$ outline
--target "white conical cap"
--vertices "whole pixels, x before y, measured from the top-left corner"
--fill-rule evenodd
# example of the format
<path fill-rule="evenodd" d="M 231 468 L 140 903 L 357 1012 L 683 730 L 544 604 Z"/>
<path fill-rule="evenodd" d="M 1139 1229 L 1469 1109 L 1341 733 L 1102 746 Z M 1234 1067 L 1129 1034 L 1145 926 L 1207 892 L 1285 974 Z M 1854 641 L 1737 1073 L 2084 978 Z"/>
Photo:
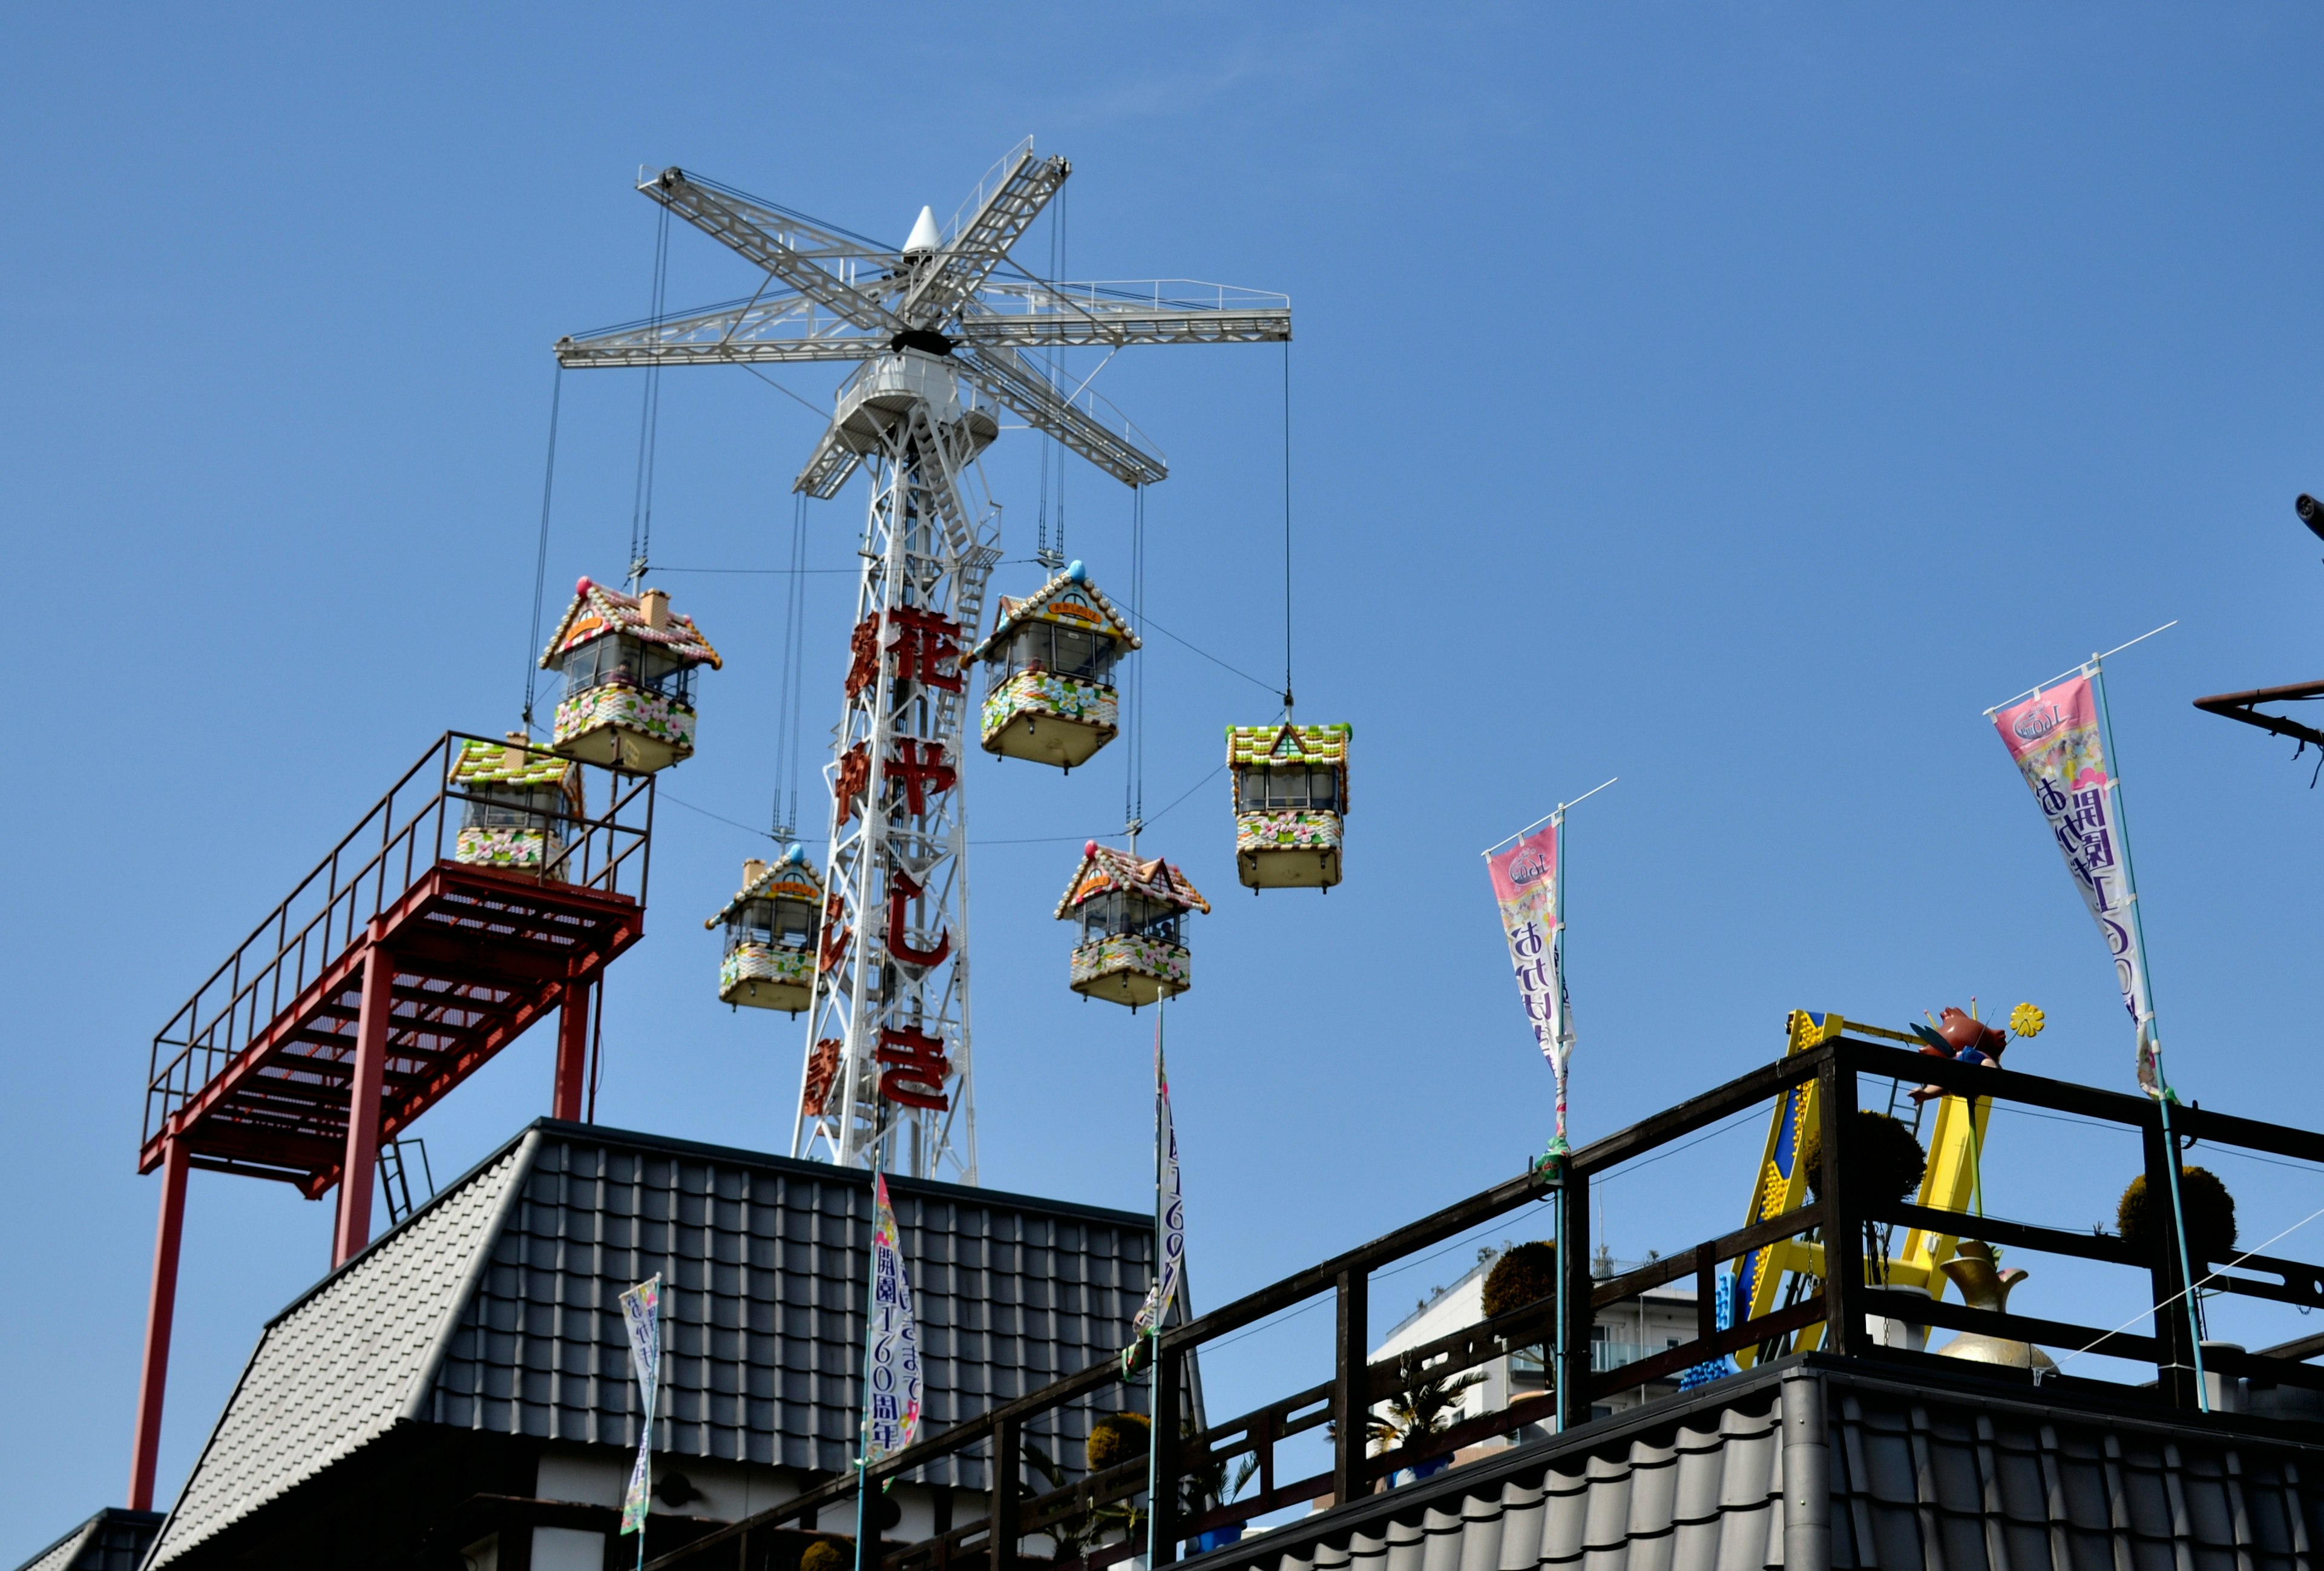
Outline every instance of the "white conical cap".
<path fill-rule="evenodd" d="M 904 254 L 908 255 L 932 253 L 940 247 L 941 238 L 931 208 L 924 206 L 902 249 Z"/>

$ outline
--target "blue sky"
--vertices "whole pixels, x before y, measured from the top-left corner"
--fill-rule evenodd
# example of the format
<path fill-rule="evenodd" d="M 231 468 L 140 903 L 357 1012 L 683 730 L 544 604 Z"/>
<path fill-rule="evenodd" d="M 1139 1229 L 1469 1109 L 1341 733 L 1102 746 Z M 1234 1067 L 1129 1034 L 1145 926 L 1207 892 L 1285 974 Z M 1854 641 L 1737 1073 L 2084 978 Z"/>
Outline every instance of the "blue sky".
<path fill-rule="evenodd" d="M 2315 761 L 2189 707 L 2195 695 L 2324 675 L 2314 616 L 2324 572 L 2289 503 L 2324 480 L 2318 444 L 2318 16 L 2288 5 L 1818 11 L 1794 5 L 934 7 L 847 16 L 806 8 L 14 8 L 0 30 L 0 115 L 16 191 L 0 236 L 0 495 L 39 720 L 7 774 L 0 1170 L 19 1414 L 0 1450 L 17 1504 L 4 1558 L 123 1493 L 156 1184 L 133 1171 L 147 1041 L 192 986 L 438 731 L 512 724 L 522 682 L 554 338 L 645 313 L 654 223 L 635 172 L 676 162 L 852 228 L 899 239 L 924 201 L 942 214 L 1022 134 L 1071 158 L 1069 273 L 1207 278 L 1291 295 L 1299 713 L 1356 726 L 1348 883 L 1327 899 L 1236 887 L 1219 727 L 1268 718 L 1268 693 L 1166 636 L 1147 648 L 1148 812 L 1192 790 L 1148 834 L 1218 904 L 1194 929 L 1196 989 L 1171 1015 L 1196 1289 L 1211 1303 L 1514 1172 L 1545 1137 L 1550 1084 L 1524 1032 L 1476 850 L 1610 774 L 1572 827 L 1576 1133 L 1598 1134 L 1774 1056 L 1794 1005 L 1898 1024 L 1950 1003 L 2039 1001 L 2052 1029 L 2012 1064 L 2128 1089 L 2130 1047 L 2098 942 L 1981 709 L 2099 648 L 2180 618 L 2114 666 L 2113 699 L 2173 1078 L 2207 1104 L 2314 1123 Z M 718 1007 L 707 915 L 730 892 L 771 793 L 781 579 L 675 571 L 662 580 L 729 657 L 705 686 L 702 753 L 668 779 L 650 936 L 613 974 L 602 1116 L 613 1123 L 763 1148 L 786 1141 L 799 1045 L 788 1021 Z M 973 757 L 980 1129 L 989 1183 L 1141 1206 L 1147 1018 L 1072 998 L 1053 904 L 1080 839 L 1120 821 L 1121 748 L 1070 778 Z M 1148 611 L 1193 646 L 1271 683 L 1281 647 L 1281 352 L 1245 347 L 1125 354 L 1097 383 L 1172 458 L 1152 501 Z M 666 378 L 654 554 L 671 568 L 771 568 L 834 373 Z M 174 1490 L 264 1318 L 325 1266 L 328 1210 L 272 1186 L 196 1175 L 161 1483 Z M 549 579 L 618 576 L 628 534 L 638 382 L 568 375 Z M 1601 1230 L 1620 1255 L 1686 1246 L 1739 1221 L 1757 1132 L 1744 1129 L 1607 1187 Z M 1987 1176 L 1992 1210 L 2073 1226 L 2105 1217 L 2135 1160 L 2066 1125 L 2003 1125 Z M 420 1126 L 439 1175 L 458 1170 L 547 1105 L 548 1040 L 521 1042 Z M 1106 584 L 1125 573 L 1128 494 L 1078 464 L 1065 483 L 1069 548 Z M 2314 1172 L 2220 1157 L 2255 1243 L 2323 1205 Z M 805 685 L 818 729 L 844 670 L 847 578 L 813 579 Z M 2044 1261 L 2018 1307 L 2110 1325 L 2135 1286 Z M 1037 446 L 1013 432 L 986 463 L 1019 559 L 1032 544 Z M 683 229 L 672 240 L 674 303 L 748 293 L 742 264 Z M 812 510 L 814 566 L 850 565 L 862 491 Z M 1208 1371 L 1217 1401 L 1273 1379 L 1256 1339 Z M 2301 1323 L 2228 1315 L 2223 1333 L 2268 1342 Z M 1388 1298 L 1459 1274 L 1458 1253 L 1398 1278 Z"/>

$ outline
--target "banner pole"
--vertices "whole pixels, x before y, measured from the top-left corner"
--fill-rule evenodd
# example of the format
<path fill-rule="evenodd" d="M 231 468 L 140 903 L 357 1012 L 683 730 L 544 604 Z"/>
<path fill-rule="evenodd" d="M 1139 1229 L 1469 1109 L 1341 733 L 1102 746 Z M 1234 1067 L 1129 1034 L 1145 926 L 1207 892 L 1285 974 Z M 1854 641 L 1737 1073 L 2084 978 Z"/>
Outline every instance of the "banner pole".
<path fill-rule="evenodd" d="M 877 1333 L 878 1228 L 877 1182 L 881 1171 L 886 1130 L 875 1100 L 875 1132 L 872 1143 L 871 1235 L 867 1247 L 866 1318 L 863 1351 L 858 1454 L 855 1463 L 858 1478 L 855 1533 L 855 1571 L 866 1571 L 865 1534 L 868 1513 L 868 1457 L 871 1423 L 873 1346 Z"/>
<path fill-rule="evenodd" d="M 1554 1208 L 1556 1250 L 1554 1271 L 1556 1285 L 1554 1345 L 1549 1374 L 1554 1383 L 1554 1428 L 1561 1435 L 1570 1428 L 1570 1398 L 1566 1381 L 1568 1340 L 1567 1250 L 1572 1239 L 1568 1224 L 1571 1207 L 1570 1187 L 1566 1182 L 1568 1163 L 1561 1162 L 1558 1167 L 1559 1186 Z"/>
<path fill-rule="evenodd" d="M 2209 1413 L 2208 1385 L 2201 1348 L 2202 1337 L 2195 1276 L 2191 1272 L 2182 1197 L 2181 1152 L 2172 1125 L 2171 1110 L 2175 1098 L 2164 1068 L 2148 966 L 2149 961 L 2126 815 L 2121 759 L 2116 745 L 2100 656 L 2094 654 L 2088 668 L 2095 688 L 2122 856 L 2126 888 L 2141 964 L 2138 980 L 2142 1017 L 2135 1022 L 2141 1043 L 2153 1064 L 2156 1085 L 2153 1096 L 2158 1105 L 2164 1144 L 2175 1241 L 2195 1372 L 2199 1411 Z"/>
<path fill-rule="evenodd" d="M 1566 1130 L 1567 1097 L 1567 1066 L 1572 1035 L 1568 1013 L 1570 1003 L 1565 983 L 1563 947 L 1570 847 L 1566 829 L 1566 804 L 1561 803 L 1552 817 L 1555 850 L 1553 881 L 1553 927 L 1551 938 L 1556 990 L 1554 1002 L 1556 1022 L 1553 1064 L 1555 1090 L 1555 1125 L 1549 1152 L 1562 1157 L 1570 1151 Z"/>

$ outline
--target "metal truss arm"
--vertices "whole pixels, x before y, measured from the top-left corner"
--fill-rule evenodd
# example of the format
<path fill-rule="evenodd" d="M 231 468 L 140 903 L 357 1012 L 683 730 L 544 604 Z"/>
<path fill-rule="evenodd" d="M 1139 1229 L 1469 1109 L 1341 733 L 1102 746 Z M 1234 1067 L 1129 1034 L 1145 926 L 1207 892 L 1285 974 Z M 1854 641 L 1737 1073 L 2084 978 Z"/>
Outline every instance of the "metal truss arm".
<path fill-rule="evenodd" d="M 1127 346 L 1131 344 L 1270 342 L 1288 340 L 1292 337 L 1290 304 L 1285 296 L 1188 281 L 1098 283 L 1057 283 L 1028 279 L 988 284 L 955 332 L 969 341 L 1023 347 Z"/>
<path fill-rule="evenodd" d="M 701 364 L 779 363 L 860 360 L 884 350 L 886 341 L 865 334 L 809 297 L 786 291 L 776 298 L 730 303 L 675 318 L 629 324 L 560 339 L 554 349 L 562 365 L 576 367 Z"/>
<path fill-rule="evenodd" d="M 969 379 L 998 401 L 1093 463 L 1130 485 L 1151 485 L 1167 477 L 1167 466 L 1163 457 L 1144 446 L 1127 420 L 1114 415 L 1119 429 L 1101 417 L 1099 410 L 1111 408 L 1086 390 L 1068 398 L 1011 346 L 962 343 L 950 357 Z"/>
<path fill-rule="evenodd" d="M 890 334 L 901 330 L 906 324 L 852 274 L 866 265 L 878 271 L 864 281 L 888 293 L 903 259 L 724 189 L 692 179 L 673 166 L 638 189 L 757 264 L 791 290 L 816 300 L 861 330 Z M 843 269 L 837 273 L 820 264 L 819 256 L 840 260 Z"/>
<path fill-rule="evenodd" d="M 934 323 L 961 309 L 975 294 L 1070 174 L 1071 165 L 1061 156 L 1035 161 L 1029 137 L 1001 162 L 1006 170 L 969 218 L 915 282 L 900 310 L 910 321 Z"/>

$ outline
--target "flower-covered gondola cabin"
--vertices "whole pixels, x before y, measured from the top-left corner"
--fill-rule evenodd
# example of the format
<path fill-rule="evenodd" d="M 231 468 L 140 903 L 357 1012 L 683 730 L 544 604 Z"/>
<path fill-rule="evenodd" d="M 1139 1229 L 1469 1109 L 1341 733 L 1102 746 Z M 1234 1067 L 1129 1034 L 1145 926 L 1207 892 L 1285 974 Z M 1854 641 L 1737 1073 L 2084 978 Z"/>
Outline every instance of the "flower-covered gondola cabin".
<path fill-rule="evenodd" d="M 1348 809 L 1347 755 L 1352 727 L 1347 725 L 1301 725 L 1286 722 L 1277 725 L 1226 728 L 1234 799 L 1238 873 L 1240 882 L 1254 890 L 1274 887 L 1329 887 L 1341 882 L 1343 818 Z"/>
<path fill-rule="evenodd" d="M 455 843 L 454 860 L 462 864 L 519 870 L 558 881 L 568 881 L 567 858 L 580 836 L 584 808 L 580 771 L 571 760 L 531 744 L 522 732 L 510 732 L 504 744 L 469 739 L 454 761 L 447 785 L 463 800 L 461 822 Z"/>
<path fill-rule="evenodd" d="M 1212 909 L 1178 868 L 1159 858 L 1140 861 L 1123 850 L 1085 843 L 1084 860 L 1055 915 L 1079 923 L 1080 936 L 1071 957 L 1071 989 L 1086 996 L 1137 1006 L 1185 991 L 1189 985 L 1189 953 L 1184 940 L 1183 921 L 1187 912 Z"/>
<path fill-rule="evenodd" d="M 1138 636 L 1076 560 L 1023 600 L 1001 597 L 995 631 L 968 654 L 987 663 L 987 688 L 981 718 L 982 744 L 987 752 L 1070 769 L 1084 762 L 1119 733 L 1117 693 L 1111 678 L 1120 656 L 1140 646 Z"/>
<path fill-rule="evenodd" d="M 687 616 L 670 612 L 666 593 L 650 587 L 633 596 L 583 578 L 540 663 L 563 674 L 564 692 L 556 711 L 551 745 L 559 753 L 632 773 L 651 773 L 692 755 L 696 740 L 693 676 L 698 666 L 721 667 L 721 659 Z"/>
<path fill-rule="evenodd" d="M 720 971 L 719 998 L 732 1005 L 782 1010 L 795 1014 L 811 1004 L 816 974 L 818 920 L 824 895 L 822 882 L 802 847 L 795 845 L 775 864 L 752 858 L 743 864 L 742 886 L 726 906 L 705 922 L 706 929 L 724 925 L 726 933 Z"/>

